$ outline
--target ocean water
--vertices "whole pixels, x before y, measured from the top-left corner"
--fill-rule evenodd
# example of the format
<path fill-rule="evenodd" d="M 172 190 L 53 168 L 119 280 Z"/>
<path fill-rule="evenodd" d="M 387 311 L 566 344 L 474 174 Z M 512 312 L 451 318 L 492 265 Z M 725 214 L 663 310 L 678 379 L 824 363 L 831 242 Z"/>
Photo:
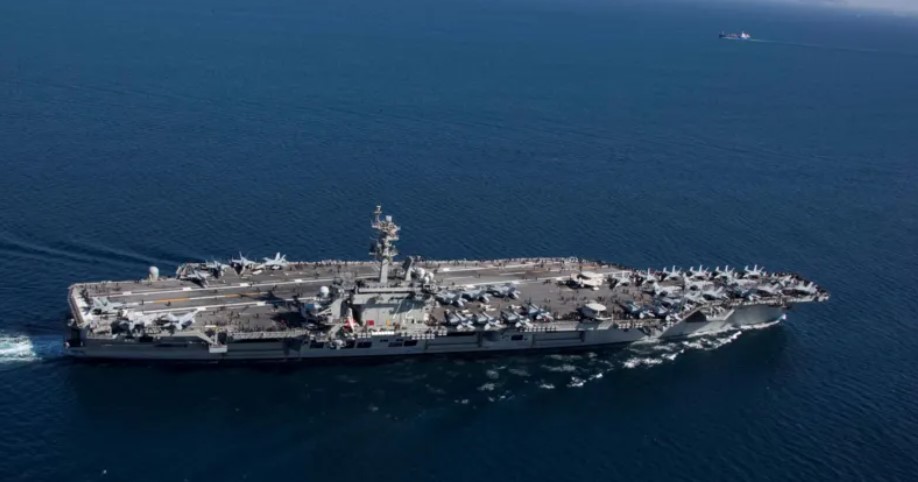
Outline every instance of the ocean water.
<path fill-rule="evenodd" d="M 583 0 L 318 0 L 0 1 L 0 402 L 0 481 L 558 480 L 918 480 L 918 360 L 914 277 L 918 264 L 918 20 L 847 11 L 778 6 Z M 401 252 L 439 258 L 576 255 L 647 267 L 757 263 L 810 276 L 833 292 L 830 303 L 791 310 L 786 323 L 738 333 L 574 355 L 540 355 L 474 360 L 437 359 L 358 366 L 192 368 L 73 364 L 60 354 L 66 287 L 74 281 L 141 278 L 152 263 L 168 274 L 181 261 L 239 253 L 263 257 L 280 250 L 297 259 L 364 259 L 370 211 L 379 202 L 403 225 Z M 755 42 L 718 41 L 717 31 L 750 30 Z"/>

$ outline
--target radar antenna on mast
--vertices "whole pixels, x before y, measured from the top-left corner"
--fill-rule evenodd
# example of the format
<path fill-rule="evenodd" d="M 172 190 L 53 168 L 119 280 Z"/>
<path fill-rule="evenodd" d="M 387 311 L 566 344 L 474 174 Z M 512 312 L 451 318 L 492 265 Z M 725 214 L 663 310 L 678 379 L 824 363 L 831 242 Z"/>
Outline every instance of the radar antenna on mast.
<path fill-rule="evenodd" d="M 371 247 L 369 254 L 375 258 L 380 264 L 379 284 L 383 285 L 387 283 L 389 267 L 393 259 L 398 253 L 397 249 L 393 243 L 399 240 L 398 233 L 400 227 L 394 223 L 391 216 L 382 217 L 382 209 L 380 205 L 377 205 L 371 226 L 377 233 L 377 239 Z"/>

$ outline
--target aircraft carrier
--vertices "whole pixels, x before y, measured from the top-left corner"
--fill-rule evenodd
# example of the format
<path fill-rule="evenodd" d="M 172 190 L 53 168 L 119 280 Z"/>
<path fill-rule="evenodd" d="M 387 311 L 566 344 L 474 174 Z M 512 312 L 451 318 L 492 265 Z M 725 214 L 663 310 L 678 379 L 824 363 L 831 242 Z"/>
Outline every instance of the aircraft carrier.
<path fill-rule="evenodd" d="M 571 258 L 523 258 L 488 260 L 428 260 L 412 256 L 396 263 L 399 226 L 377 206 L 370 224 L 377 237 L 370 247 L 371 261 L 343 261 L 291 262 L 279 253 L 258 263 L 241 256 L 225 264 L 217 261 L 182 264 L 174 277 L 162 277 L 154 266 L 142 280 L 80 283 L 69 287 L 70 318 L 65 346 L 67 354 L 85 359 L 156 360 L 179 362 L 276 361 L 290 362 L 377 357 L 404 357 L 437 354 L 519 352 L 538 350 L 568 350 L 696 336 L 782 320 L 788 307 L 798 303 L 826 301 L 828 292 L 793 273 L 769 273 L 757 266 L 743 268 L 636 270 L 608 263 Z"/>

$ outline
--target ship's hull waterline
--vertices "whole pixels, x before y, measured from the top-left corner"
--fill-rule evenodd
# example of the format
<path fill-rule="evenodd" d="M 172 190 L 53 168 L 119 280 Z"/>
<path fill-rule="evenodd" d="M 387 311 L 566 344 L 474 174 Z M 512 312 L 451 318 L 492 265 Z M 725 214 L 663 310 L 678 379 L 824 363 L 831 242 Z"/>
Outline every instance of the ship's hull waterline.
<path fill-rule="evenodd" d="M 680 322 L 661 333 L 648 333 L 638 328 L 624 329 L 611 328 L 570 332 L 532 332 L 515 334 L 522 339 L 515 340 L 513 335 L 502 336 L 495 340 L 488 339 L 486 332 L 469 333 L 465 336 L 420 339 L 415 346 L 405 347 L 403 338 L 392 335 L 380 335 L 367 338 L 370 346 L 363 348 L 336 348 L 328 346 L 317 347 L 308 343 L 291 343 L 286 339 L 265 340 L 228 343 L 226 353 L 211 353 L 206 342 L 191 338 L 184 341 L 173 340 L 166 345 L 125 340 L 92 340 L 79 347 L 69 348 L 69 353 L 77 359 L 168 362 L 177 363 L 299 362 L 368 359 L 394 359 L 435 355 L 491 356 L 502 354 L 577 351 L 660 341 L 666 341 L 714 334 L 781 321 L 784 316 L 783 308 L 757 305 L 738 309 L 726 320 L 701 320 Z"/>

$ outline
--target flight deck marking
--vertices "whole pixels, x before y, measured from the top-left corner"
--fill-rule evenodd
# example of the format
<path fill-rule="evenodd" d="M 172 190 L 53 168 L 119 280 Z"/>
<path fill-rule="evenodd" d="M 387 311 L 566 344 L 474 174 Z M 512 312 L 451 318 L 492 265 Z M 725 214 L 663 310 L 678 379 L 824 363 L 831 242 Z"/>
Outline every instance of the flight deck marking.
<path fill-rule="evenodd" d="M 204 299 L 235 298 L 240 298 L 248 296 L 258 296 L 261 294 L 249 292 L 250 293 L 244 293 L 188 298 L 179 298 L 156 300 L 159 304 L 171 302 L 178 302 Z M 198 311 L 206 311 L 213 308 L 228 307 L 267 306 L 265 301 L 252 301 L 250 302 L 215 304 L 194 307 Z M 177 307 L 178 308 L 167 308 L 156 310 L 142 310 L 141 313 L 162 313 L 186 311 L 193 307 Z M 554 278 L 537 278 L 530 280 L 515 280 L 517 284 L 530 284 Z M 286 302 L 293 302 L 294 298 L 279 298 Z M 487 282 L 473 284 L 474 286 L 492 284 Z"/>
<path fill-rule="evenodd" d="M 532 268 L 537 268 L 540 266 L 536 263 L 531 263 L 527 264 L 521 264 L 498 266 L 491 265 L 487 266 L 480 266 L 457 268 L 440 268 L 440 272 L 444 273 L 455 273 L 472 271 L 491 272 L 498 276 L 512 274 L 502 271 L 507 269 L 527 267 Z M 238 288 L 244 284 L 255 287 L 294 284 L 307 282 L 312 283 L 317 283 L 329 281 L 334 281 L 336 277 L 328 277 L 326 278 L 316 278 L 307 281 L 299 278 L 292 281 L 264 282 L 265 283 L 239 283 L 239 286 L 210 286 L 200 289 L 215 290 L 222 290 Z M 113 297 L 133 295 L 142 296 L 150 294 L 173 293 L 195 290 L 193 287 L 184 286 L 180 289 L 168 290 L 144 290 L 133 292 L 125 292 L 118 294 L 110 294 L 109 297 Z M 445 278 L 451 280 L 468 278 L 471 276 L 459 277 L 449 277 L 448 274 Z M 572 268 L 565 268 L 557 263 L 551 263 L 552 266 L 559 266 L 560 270 L 567 270 Z"/>
<path fill-rule="evenodd" d="M 206 305 L 195 307 L 173 308 L 169 308 L 157 310 L 149 310 L 143 311 L 140 313 L 147 314 L 158 313 L 181 312 L 188 311 L 192 309 L 198 312 L 203 312 L 213 308 L 228 307 L 239 307 L 262 306 L 266 306 L 265 301 L 256 301 L 254 302 L 249 302 L 233 303 L 213 305 Z M 283 298 L 284 301 L 294 301 L 291 299 Z"/>
<path fill-rule="evenodd" d="M 539 267 L 535 264 L 525 264 L 521 265 L 507 265 L 502 267 L 492 266 L 447 269 L 442 267 L 440 271 L 446 271 L 451 274 L 478 270 L 498 278 L 490 283 L 513 281 L 513 279 L 507 280 L 501 278 L 507 276 L 512 278 L 525 273 L 505 272 L 501 270 L 509 268 Z M 310 280 L 296 279 L 292 281 L 285 281 L 254 283 L 237 283 L 239 285 L 209 286 L 200 290 L 211 290 L 215 291 L 237 289 L 241 287 L 252 287 L 275 286 L 304 283 L 304 282 L 317 283 L 332 281 L 337 278 L 318 278 Z M 184 286 L 180 289 L 170 290 L 147 290 L 135 292 L 125 292 L 120 294 L 112 294 L 108 297 L 128 296 L 128 293 L 139 296 L 196 291 L 193 287 Z M 458 276 L 454 277 L 446 275 L 442 281 L 451 281 L 472 278 L 472 276 Z M 479 282 L 474 285 L 488 284 L 488 282 Z M 165 302 L 165 300 L 152 300 L 156 302 Z"/>
<path fill-rule="evenodd" d="M 180 287 L 183 289 L 165 290 L 146 290 L 133 293 L 133 295 L 140 296 L 152 294 L 171 293 L 177 293 L 185 291 L 194 291 L 194 288 L 190 287 Z M 256 283 L 257 284 L 248 283 L 249 287 L 275 286 L 297 284 L 297 281 L 280 281 L 276 282 Z M 202 288 L 198 291 L 213 290 L 215 291 L 233 289 L 237 289 L 241 286 L 233 285 L 226 285 L 224 286 L 209 286 L 206 288 Z M 319 278 L 315 279 L 309 280 L 310 283 L 317 283 L 336 280 L 334 278 Z M 125 296 L 123 293 L 121 294 L 111 294 L 106 296 L 112 297 Z"/>

